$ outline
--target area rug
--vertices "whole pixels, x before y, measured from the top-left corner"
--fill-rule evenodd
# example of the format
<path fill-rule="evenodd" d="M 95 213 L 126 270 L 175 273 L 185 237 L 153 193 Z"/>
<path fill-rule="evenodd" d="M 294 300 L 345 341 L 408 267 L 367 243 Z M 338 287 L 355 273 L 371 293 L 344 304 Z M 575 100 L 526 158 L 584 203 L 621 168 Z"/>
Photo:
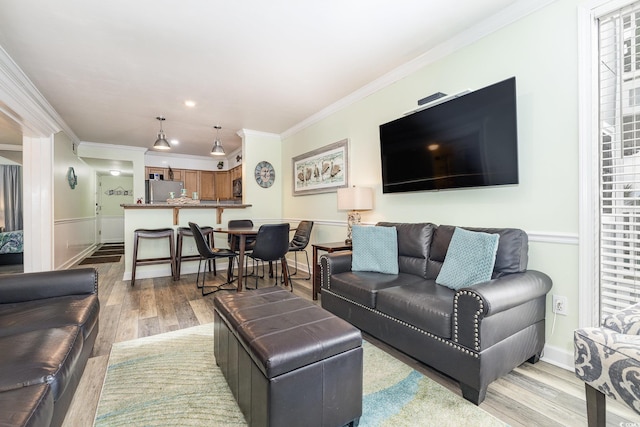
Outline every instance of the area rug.
<path fill-rule="evenodd" d="M 86 258 L 82 260 L 79 264 L 80 265 L 94 264 L 105 263 L 110 263 L 119 262 L 121 257 L 120 255 L 110 256 L 95 256 L 91 256 Z"/>
<path fill-rule="evenodd" d="M 93 255 L 109 255 L 124 254 L 124 245 L 122 244 L 104 244 L 98 248 L 94 253 Z"/>
<path fill-rule="evenodd" d="M 94 425 L 98 427 L 114 426 L 246 426 L 245 421 L 213 357 L 213 323 L 190 328 L 115 344 L 112 348 Z M 359 426 L 506 426 L 502 422 L 369 343 L 364 342 L 364 355 L 363 414 Z"/>

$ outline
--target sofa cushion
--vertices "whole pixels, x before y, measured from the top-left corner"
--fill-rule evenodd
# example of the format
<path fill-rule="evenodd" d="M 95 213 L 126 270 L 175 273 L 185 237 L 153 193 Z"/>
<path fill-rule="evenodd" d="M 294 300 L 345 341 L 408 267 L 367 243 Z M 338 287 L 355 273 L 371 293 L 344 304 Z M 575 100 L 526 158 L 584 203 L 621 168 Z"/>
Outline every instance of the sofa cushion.
<path fill-rule="evenodd" d="M 68 384 L 79 360 L 83 346 L 83 341 L 79 327 L 75 326 L 68 326 L 57 328 L 43 329 L 0 338 L 0 391 L 5 391 L 33 385 L 46 383 L 51 385 L 54 401 L 58 399 Z"/>
<path fill-rule="evenodd" d="M 398 242 L 397 233 L 395 227 L 378 227 L 354 225 L 352 229 L 352 242 L 353 246 L 352 265 L 352 271 L 364 271 L 377 272 L 387 274 L 398 274 Z"/>
<path fill-rule="evenodd" d="M 527 268 L 528 258 L 528 236 L 523 230 L 510 228 L 486 228 L 460 227 L 466 230 L 499 235 L 499 241 L 492 278 L 497 278 L 507 274 L 524 272 Z M 427 278 L 434 278 L 438 275 L 444 261 L 453 234 L 456 227 L 448 225 L 440 225 L 434 231 L 431 246 L 428 264 L 429 273 Z"/>
<path fill-rule="evenodd" d="M 98 297 L 95 293 L 91 295 L 74 295 L 33 300 L 16 303 L 0 304 L 0 337 L 8 336 L 41 329 L 72 325 L 81 325 L 84 339 L 88 336 L 98 322 L 99 310 Z"/>
<path fill-rule="evenodd" d="M 387 288 L 401 286 L 424 281 L 420 277 L 410 274 L 400 273 L 397 275 L 391 275 L 372 272 L 343 272 L 345 273 L 334 274 L 331 276 L 328 289 L 353 301 L 370 308 L 376 308 L 376 298 L 379 291 Z"/>
<path fill-rule="evenodd" d="M 423 280 L 419 282 L 404 286 L 385 289 L 378 292 L 376 306 L 377 310 L 423 330 L 444 338 L 451 338 L 454 290 L 438 285 L 432 280 Z"/>
<path fill-rule="evenodd" d="M 47 384 L 40 384 L 8 391 L 0 392 L 0 426 L 18 426 L 23 427 L 50 426 L 53 417 L 54 407 L 53 395 L 51 391 L 51 387 Z"/>
<path fill-rule="evenodd" d="M 403 223 L 379 222 L 377 226 L 395 227 L 397 231 L 398 249 L 398 260 L 399 272 L 414 274 L 427 279 L 427 262 L 429 258 L 430 243 L 436 226 L 431 223 Z"/>
<path fill-rule="evenodd" d="M 494 266 L 499 237 L 495 234 L 468 231 L 460 228 L 456 228 L 453 235 L 441 270 L 436 279 L 436 283 L 440 284 L 455 290 L 470 286 L 490 280 Z"/>

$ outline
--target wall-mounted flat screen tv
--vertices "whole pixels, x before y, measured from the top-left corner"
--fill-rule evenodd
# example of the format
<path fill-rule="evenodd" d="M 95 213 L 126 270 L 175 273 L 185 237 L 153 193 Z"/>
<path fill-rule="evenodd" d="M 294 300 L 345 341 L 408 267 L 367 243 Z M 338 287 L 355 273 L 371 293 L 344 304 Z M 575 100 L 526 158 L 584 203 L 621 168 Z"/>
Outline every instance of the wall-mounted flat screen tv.
<path fill-rule="evenodd" d="M 380 137 L 383 193 L 388 193 L 518 184 L 516 89 L 516 79 L 512 78 L 472 92 L 381 125 Z"/>

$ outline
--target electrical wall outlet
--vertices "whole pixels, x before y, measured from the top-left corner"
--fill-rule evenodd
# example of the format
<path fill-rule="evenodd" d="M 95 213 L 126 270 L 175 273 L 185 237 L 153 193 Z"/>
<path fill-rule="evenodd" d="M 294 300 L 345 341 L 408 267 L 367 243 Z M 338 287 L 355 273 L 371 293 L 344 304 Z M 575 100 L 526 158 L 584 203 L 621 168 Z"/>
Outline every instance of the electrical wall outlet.
<path fill-rule="evenodd" d="M 568 313 L 568 304 L 567 297 L 564 296 L 554 295 L 552 297 L 552 309 L 553 313 L 559 314 L 562 315 L 567 315 Z"/>

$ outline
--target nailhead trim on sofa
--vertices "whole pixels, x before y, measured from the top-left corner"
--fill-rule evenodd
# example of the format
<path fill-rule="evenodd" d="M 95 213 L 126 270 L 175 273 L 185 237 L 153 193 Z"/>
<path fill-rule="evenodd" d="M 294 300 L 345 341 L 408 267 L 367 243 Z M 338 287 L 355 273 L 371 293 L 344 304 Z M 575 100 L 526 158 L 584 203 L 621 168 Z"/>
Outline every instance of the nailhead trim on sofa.
<path fill-rule="evenodd" d="M 455 342 L 459 342 L 458 335 L 458 300 L 460 296 L 469 296 L 474 297 L 479 304 L 475 314 L 474 315 L 474 349 L 479 352 L 481 348 L 480 344 L 479 325 L 479 319 L 480 315 L 484 312 L 484 304 L 482 298 L 474 292 L 469 290 L 461 290 L 454 295 L 454 330 L 453 339 Z"/>

